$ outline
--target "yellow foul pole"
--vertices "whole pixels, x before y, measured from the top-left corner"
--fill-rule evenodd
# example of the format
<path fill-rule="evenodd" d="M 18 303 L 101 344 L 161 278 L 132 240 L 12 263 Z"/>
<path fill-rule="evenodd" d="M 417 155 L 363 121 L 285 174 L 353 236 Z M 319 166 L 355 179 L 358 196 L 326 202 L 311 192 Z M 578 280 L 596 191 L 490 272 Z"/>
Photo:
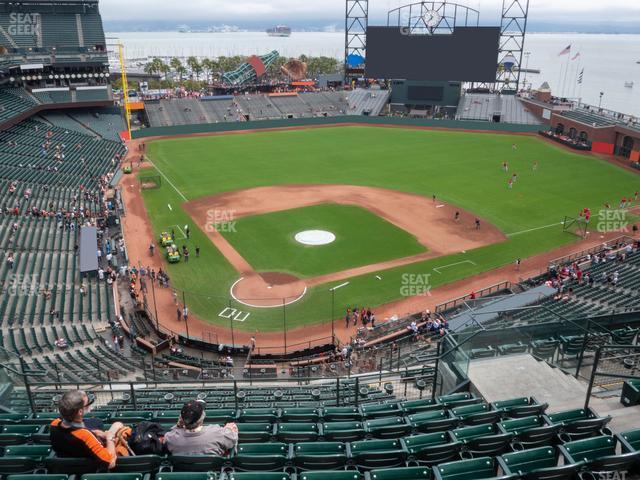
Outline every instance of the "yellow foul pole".
<path fill-rule="evenodd" d="M 124 105 L 127 127 L 129 139 L 132 139 L 131 132 L 130 103 L 129 105 L 128 85 L 124 50 L 124 46 L 122 43 L 118 43 L 120 63 L 123 94 Z"/>

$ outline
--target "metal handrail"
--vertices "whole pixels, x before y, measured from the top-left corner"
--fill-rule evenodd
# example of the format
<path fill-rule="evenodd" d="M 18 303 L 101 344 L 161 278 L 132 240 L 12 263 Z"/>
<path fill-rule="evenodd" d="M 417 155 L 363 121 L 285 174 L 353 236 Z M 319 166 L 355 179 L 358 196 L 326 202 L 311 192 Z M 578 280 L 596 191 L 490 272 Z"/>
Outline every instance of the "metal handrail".
<path fill-rule="evenodd" d="M 613 378 L 630 379 L 638 379 L 640 377 L 636 376 L 619 375 L 613 374 L 599 373 L 597 372 L 603 351 L 616 351 L 621 350 L 632 351 L 636 351 L 640 352 L 640 345 L 601 345 L 596 350 L 593 368 L 590 377 L 585 400 L 584 409 L 588 408 L 596 376 L 599 375 Z"/>

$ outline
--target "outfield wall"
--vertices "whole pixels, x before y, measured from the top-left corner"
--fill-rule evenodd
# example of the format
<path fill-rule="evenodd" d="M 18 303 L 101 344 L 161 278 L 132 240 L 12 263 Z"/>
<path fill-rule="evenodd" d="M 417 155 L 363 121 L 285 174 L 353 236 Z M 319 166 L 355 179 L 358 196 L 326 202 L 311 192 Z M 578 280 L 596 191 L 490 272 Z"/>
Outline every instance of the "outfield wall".
<path fill-rule="evenodd" d="M 133 139 L 160 136 L 170 136 L 266 129 L 326 125 L 354 124 L 353 123 L 372 125 L 392 125 L 412 127 L 430 127 L 437 128 L 518 133 L 534 133 L 546 128 L 542 125 L 531 125 L 496 123 L 473 121 L 421 119 L 415 119 L 391 117 L 343 116 L 333 117 L 263 120 L 246 122 L 185 125 L 162 127 L 154 127 L 133 131 Z"/>

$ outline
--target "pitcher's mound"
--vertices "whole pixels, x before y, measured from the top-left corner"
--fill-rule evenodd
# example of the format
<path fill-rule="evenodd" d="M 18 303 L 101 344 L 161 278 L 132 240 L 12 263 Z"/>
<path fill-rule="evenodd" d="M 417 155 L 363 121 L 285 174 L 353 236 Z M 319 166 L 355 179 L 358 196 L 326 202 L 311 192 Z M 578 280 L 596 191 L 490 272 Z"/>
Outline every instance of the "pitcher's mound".
<path fill-rule="evenodd" d="M 267 272 L 263 273 L 253 273 L 245 277 L 241 278 L 232 285 L 230 293 L 236 302 L 247 306 L 259 308 L 273 308 L 280 307 L 294 303 L 304 296 L 307 289 L 306 285 L 303 281 L 292 275 L 278 272 Z"/>

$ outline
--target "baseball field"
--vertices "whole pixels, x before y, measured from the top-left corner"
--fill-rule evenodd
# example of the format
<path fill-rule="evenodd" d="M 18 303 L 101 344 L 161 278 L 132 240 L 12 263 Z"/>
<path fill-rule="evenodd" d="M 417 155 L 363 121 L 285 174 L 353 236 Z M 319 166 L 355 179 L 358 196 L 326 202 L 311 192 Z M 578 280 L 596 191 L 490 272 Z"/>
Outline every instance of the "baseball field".
<path fill-rule="evenodd" d="M 374 306 L 417 294 L 579 240 L 575 235 L 563 231 L 562 220 L 589 207 L 596 218 L 605 203 L 615 205 L 639 189 L 636 175 L 595 157 L 574 153 L 532 136 L 359 126 L 345 126 L 155 140 L 147 145 L 147 155 L 154 166 L 139 175 L 160 175 L 161 187 L 141 191 L 155 237 L 174 230 L 177 246 L 189 248 L 189 260 L 166 266 L 173 288 L 183 295 L 192 313 L 213 324 L 228 326 L 231 320 L 239 330 L 269 332 L 283 329 L 282 304 L 286 306 L 287 328 L 325 323 L 333 316 L 340 319 L 346 306 Z M 324 230 L 334 234 L 335 242 L 313 247 L 296 242 L 295 235 L 304 230 Z M 188 224 L 190 233 L 187 239 L 184 226 Z M 331 287 L 343 285 L 332 294 Z"/>

